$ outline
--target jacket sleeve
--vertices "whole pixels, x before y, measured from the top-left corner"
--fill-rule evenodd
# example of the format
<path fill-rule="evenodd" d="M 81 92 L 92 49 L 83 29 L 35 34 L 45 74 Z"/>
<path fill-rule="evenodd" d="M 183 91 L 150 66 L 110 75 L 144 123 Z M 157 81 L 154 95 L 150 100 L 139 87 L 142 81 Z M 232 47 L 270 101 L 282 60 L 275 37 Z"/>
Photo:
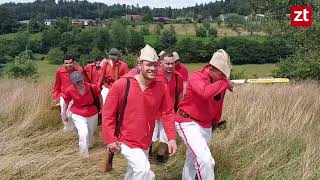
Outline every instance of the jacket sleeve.
<path fill-rule="evenodd" d="M 65 91 L 66 92 L 62 92 L 61 95 L 63 98 L 66 104 L 67 104 L 67 106 L 72 99 L 72 97 L 69 86 Z"/>
<path fill-rule="evenodd" d="M 207 82 L 203 80 L 204 79 L 198 76 L 200 75 L 196 74 L 192 74 L 190 78 L 189 76 L 188 85 L 189 83 L 193 91 L 194 92 L 198 95 L 204 98 L 209 98 L 214 96 L 218 94 L 227 89 L 229 85 L 227 80 L 219 80 L 213 83 L 208 84 Z"/>
<path fill-rule="evenodd" d="M 55 81 L 53 91 L 53 98 L 56 102 L 57 101 L 59 100 L 59 96 L 61 91 L 61 82 L 60 75 L 59 71 L 56 71 Z"/>
<path fill-rule="evenodd" d="M 226 91 L 227 90 L 225 90 L 221 92 L 221 97 L 219 101 L 217 101 L 217 106 L 216 104 L 215 112 L 214 116 L 212 120 L 212 123 L 215 124 L 219 123 L 221 121 L 222 111 L 223 106 L 224 98 Z"/>
<path fill-rule="evenodd" d="M 165 88 L 163 92 L 165 92 L 164 95 L 161 106 L 160 105 L 161 118 L 160 118 L 163 124 L 165 132 L 168 138 L 168 140 L 175 140 L 176 137 L 174 119 L 174 111 L 172 106 L 170 102 L 170 97 L 168 89 L 167 91 L 167 87 L 165 84 L 164 88 Z"/>
<path fill-rule="evenodd" d="M 100 68 L 103 68 L 99 71 L 98 72 L 98 80 L 97 84 L 100 89 L 103 84 L 102 83 L 105 73 L 106 69 L 106 66 Z"/>
<path fill-rule="evenodd" d="M 129 69 L 127 64 L 125 63 L 123 63 L 121 74 L 120 76 L 122 76 L 130 71 L 129 70 Z"/>
<path fill-rule="evenodd" d="M 87 82 L 92 83 L 92 81 L 90 75 L 92 73 L 91 70 L 90 66 L 91 67 L 90 65 L 86 65 L 83 70 L 83 74 L 85 78 L 87 81 Z"/>
<path fill-rule="evenodd" d="M 115 129 L 116 125 L 116 117 L 117 111 L 119 104 L 119 98 L 120 100 L 119 92 L 122 92 L 120 86 L 121 86 L 120 82 L 114 84 L 113 86 L 110 90 L 105 103 L 103 106 L 102 115 L 102 132 L 103 136 L 104 144 L 110 144 L 117 141 L 117 137 L 114 136 Z"/>

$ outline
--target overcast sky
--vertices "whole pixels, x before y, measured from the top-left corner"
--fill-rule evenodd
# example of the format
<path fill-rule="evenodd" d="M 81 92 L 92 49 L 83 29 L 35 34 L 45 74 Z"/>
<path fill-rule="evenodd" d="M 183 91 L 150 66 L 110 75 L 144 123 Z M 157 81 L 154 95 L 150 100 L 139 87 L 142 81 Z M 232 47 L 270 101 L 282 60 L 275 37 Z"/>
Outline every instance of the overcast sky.
<path fill-rule="evenodd" d="M 87 0 L 90 2 L 101 2 L 110 5 L 117 3 L 122 4 L 135 5 L 138 3 L 140 7 L 144 6 L 155 7 L 166 7 L 170 6 L 173 8 L 179 8 L 193 6 L 197 3 L 199 4 L 203 3 L 207 3 L 215 0 Z M 23 2 L 32 2 L 36 0 L 0 0 L 0 2 L 1 4 L 7 2 L 16 2 L 14 3 Z"/>

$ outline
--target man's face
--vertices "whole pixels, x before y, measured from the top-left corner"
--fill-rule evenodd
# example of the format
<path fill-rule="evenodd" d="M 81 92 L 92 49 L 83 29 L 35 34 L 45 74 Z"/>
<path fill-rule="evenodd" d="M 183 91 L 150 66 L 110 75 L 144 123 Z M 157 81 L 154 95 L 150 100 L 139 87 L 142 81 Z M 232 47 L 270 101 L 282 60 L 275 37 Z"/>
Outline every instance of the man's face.
<path fill-rule="evenodd" d="M 118 62 L 118 58 L 119 60 L 118 56 L 114 55 L 109 55 L 109 59 L 115 62 Z"/>
<path fill-rule="evenodd" d="M 64 65 L 67 70 L 72 70 L 74 67 L 74 63 L 72 59 L 65 59 L 64 61 Z"/>
<path fill-rule="evenodd" d="M 156 79 L 154 78 L 156 78 L 159 67 L 159 62 L 155 62 L 143 61 L 142 59 L 138 65 L 138 67 L 140 71 L 140 72 L 145 79 L 149 80 L 151 81 Z"/>
<path fill-rule="evenodd" d="M 163 69 L 166 73 L 172 73 L 175 65 L 175 61 L 174 57 L 164 57 L 162 61 L 161 60 L 161 65 Z"/>
<path fill-rule="evenodd" d="M 209 67 L 208 69 L 208 73 L 214 82 L 215 81 L 221 80 L 223 79 L 227 79 L 226 75 L 221 72 L 221 71 L 214 67 Z"/>
<path fill-rule="evenodd" d="M 95 60 L 97 61 L 94 61 L 95 66 L 98 68 L 100 67 L 100 62 L 102 61 L 99 60 Z"/>
<path fill-rule="evenodd" d="M 83 81 L 78 81 L 74 83 L 74 86 L 79 89 L 84 85 L 84 81 L 82 80 Z"/>

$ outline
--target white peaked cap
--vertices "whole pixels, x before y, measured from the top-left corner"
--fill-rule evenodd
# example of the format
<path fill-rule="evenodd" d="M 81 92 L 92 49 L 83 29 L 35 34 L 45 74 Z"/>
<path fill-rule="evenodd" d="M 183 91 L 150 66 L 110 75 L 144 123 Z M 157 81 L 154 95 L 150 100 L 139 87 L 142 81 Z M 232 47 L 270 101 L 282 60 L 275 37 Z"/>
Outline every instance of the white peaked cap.
<path fill-rule="evenodd" d="M 139 59 L 138 57 L 138 61 L 142 61 L 143 60 L 153 62 L 157 62 L 158 60 L 159 59 L 157 54 L 154 48 L 153 48 L 147 44 L 142 50 L 141 48 Z"/>
<path fill-rule="evenodd" d="M 163 55 L 165 52 L 166 51 L 161 51 L 158 55 L 159 57 Z"/>
<path fill-rule="evenodd" d="M 223 73 L 229 78 L 232 67 L 230 60 L 230 57 L 227 52 L 226 52 L 222 49 L 220 49 L 214 53 L 209 63 L 210 64 L 218 69 Z"/>
<path fill-rule="evenodd" d="M 179 54 L 176 52 L 174 52 L 172 53 L 176 61 L 180 59 Z"/>

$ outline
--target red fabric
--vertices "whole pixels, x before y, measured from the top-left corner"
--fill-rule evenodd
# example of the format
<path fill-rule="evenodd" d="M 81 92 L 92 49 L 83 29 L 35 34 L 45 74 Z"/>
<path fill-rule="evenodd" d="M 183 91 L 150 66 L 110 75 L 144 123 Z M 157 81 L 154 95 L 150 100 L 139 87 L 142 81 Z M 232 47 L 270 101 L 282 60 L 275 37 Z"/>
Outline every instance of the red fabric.
<path fill-rule="evenodd" d="M 78 71 L 82 73 L 84 75 L 82 67 L 74 66 L 75 68 L 71 71 L 70 72 L 66 70 L 65 66 L 61 66 L 63 67 L 58 68 L 56 72 L 55 81 L 53 91 L 53 99 L 56 101 L 58 101 L 61 94 L 62 93 L 71 85 L 72 85 L 72 82 L 70 78 L 70 74 L 74 71 Z"/>
<path fill-rule="evenodd" d="M 179 94 L 183 92 L 183 80 L 184 82 L 182 75 L 176 71 L 173 71 L 173 72 L 172 76 L 170 80 L 167 79 L 162 68 L 160 68 L 157 75 L 158 80 L 162 81 L 167 84 L 170 96 L 170 100 L 172 107 L 173 107 L 175 103 L 176 93 Z M 178 81 L 176 84 L 176 80 Z M 177 89 L 176 87 L 177 85 Z"/>
<path fill-rule="evenodd" d="M 94 63 L 90 63 L 92 64 L 89 64 L 84 67 L 85 71 L 88 81 L 89 82 L 97 85 L 98 84 L 99 74 L 99 72 L 103 69 L 101 68 L 97 68 L 95 64 Z"/>
<path fill-rule="evenodd" d="M 177 114 L 175 120 L 178 122 L 188 122 L 193 121 L 205 128 L 210 128 L 213 122 L 215 124 L 219 122 L 221 117 L 222 111 L 223 101 L 226 90 L 228 87 L 228 80 L 219 80 L 213 83 L 212 83 L 210 78 L 208 74 L 203 70 L 192 73 L 188 80 L 188 84 L 185 96 L 179 105 L 179 109 L 183 110 L 185 112 L 192 117 L 200 121 L 200 122 L 187 118 L 185 118 Z M 214 97 L 218 95 L 218 97 L 220 93 L 220 100 L 215 100 Z"/>
<path fill-rule="evenodd" d="M 182 63 L 178 63 L 175 67 L 175 70 L 181 74 L 183 78 L 184 81 L 187 81 L 188 79 L 188 70 Z"/>
<path fill-rule="evenodd" d="M 169 104 L 169 94 L 166 85 L 162 82 L 157 80 L 151 83 L 149 87 L 144 91 L 142 92 L 139 84 L 133 75 L 128 74 L 114 83 L 109 93 L 106 101 L 103 107 L 103 111 L 102 115 L 103 119 L 102 125 L 104 141 L 105 144 L 109 144 L 117 141 L 123 142 L 131 148 L 139 148 L 147 150 L 150 146 L 155 124 L 155 119 L 160 116 L 157 115 L 161 112 L 161 121 L 162 121 L 169 140 L 175 139 L 175 131 L 173 115 L 174 115 L 172 107 Z M 124 97 L 126 85 L 126 80 L 125 76 L 130 79 L 130 86 L 126 108 L 124 112 L 123 121 L 120 134 L 118 139 L 114 135 L 116 123 L 116 113 L 120 111 Z"/>
<path fill-rule="evenodd" d="M 99 77 L 98 84 L 101 85 L 105 86 L 105 87 L 110 89 L 112 85 L 116 79 L 115 78 L 116 74 L 115 67 L 116 67 L 114 63 L 111 67 L 110 61 L 112 60 L 108 60 L 108 61 L 104 59 L 102 63 L 100 63 L 104 66 L 100 67 L 103 69 L 99 72 Z M 129 70 L 128 66 L 124 61 L 120 60 L 119 61 L 119 74 L 118 78 L 119 78 L 128 72 Z M 104 76 L 108 77 L 112 81 L 108 83 L 102 83 Z M 105 62 L 106 61 L 108 62 Z"/>
<path fill-rule="evenodd" d="M 74 100 L 74 103 L 71 108 L 70 111 L 75 114 L 85 117 L 89 117 L 94 115 L 99 112 L 97 108 L 94 104 L 94 100 L 93 95 L 96 96 L 97 101 L 100 95 L 100 90 L 96 85 L 92 84 L 92 91 L 91 93 L 90 84 L 86 82 L 85 83 L 86 90 L 84 95 L 83 96 L 79 94 L 78 90 L 76 89 L 74 85 L 70 85 L 62 95 L 64 99 L 67 104 L 72 100 Z"/>

